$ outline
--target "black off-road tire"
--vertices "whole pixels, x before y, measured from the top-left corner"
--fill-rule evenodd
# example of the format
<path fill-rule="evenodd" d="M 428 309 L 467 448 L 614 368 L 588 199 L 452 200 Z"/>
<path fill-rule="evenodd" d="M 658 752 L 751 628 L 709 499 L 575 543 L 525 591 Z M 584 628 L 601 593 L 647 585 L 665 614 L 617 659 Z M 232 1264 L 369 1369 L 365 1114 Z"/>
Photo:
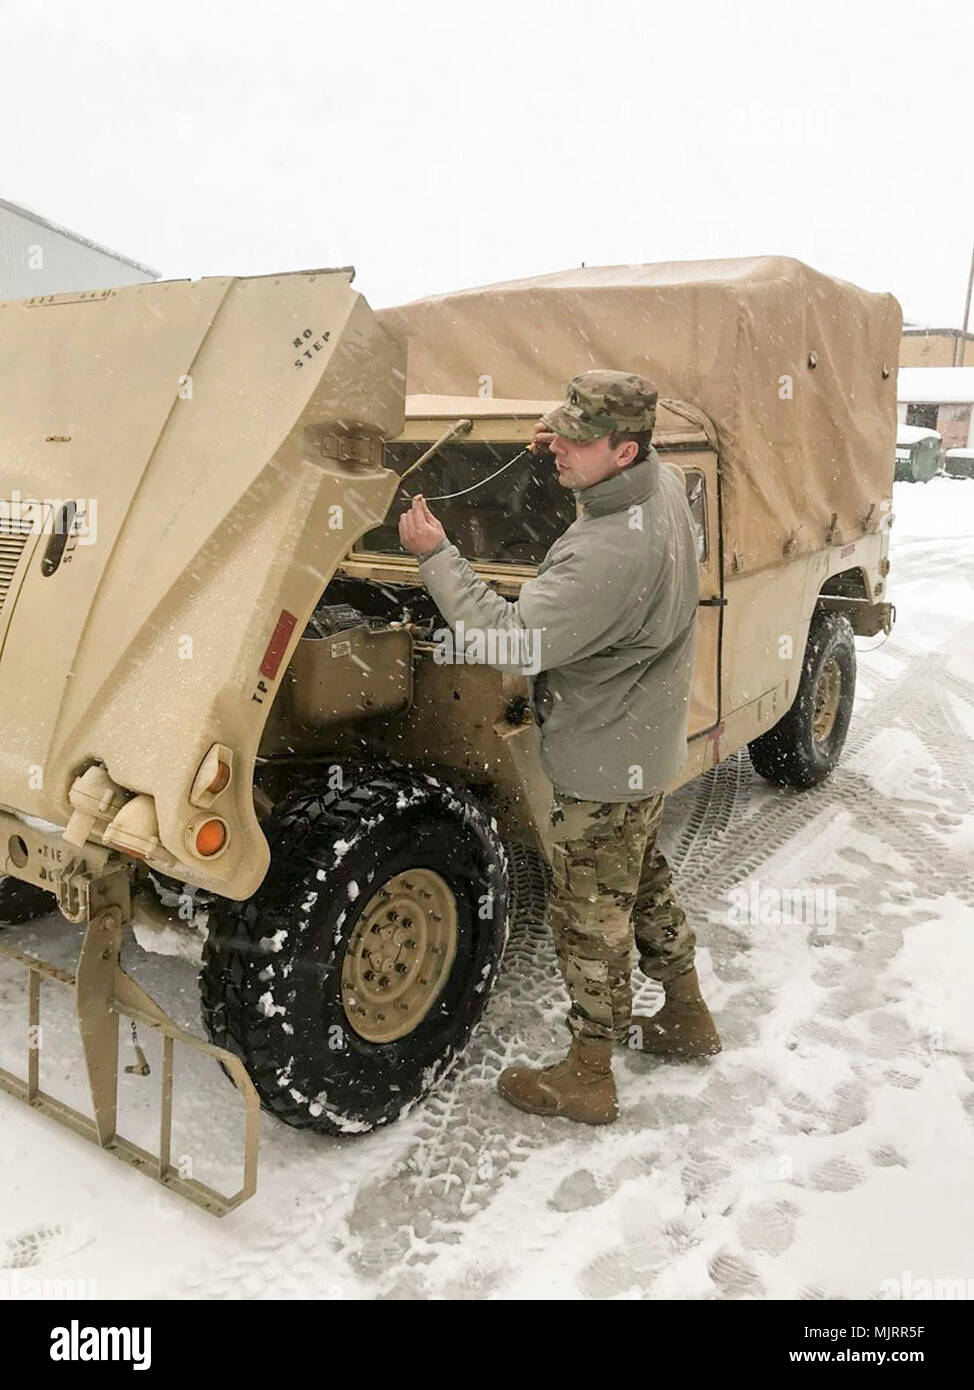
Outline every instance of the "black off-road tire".
<path fill-rule="evenodd" d="M 856 673 L 856 656 L 852 626 L 843 615 L 818 608 L 812 618 L 797 695 L 793 705 L 775 726 L 748 745 L 752 764 L 758 773 L 772 783 L 807 790 L 819 783 L 836 767 L 847 735 L 853 709 Z M 836 673 L 839 681 L 833 716 L 824 737 L 816 738 L 816 717 L 821 715 L 823 695 Z"/>
<path fill-rule="evenodd" d="M 245 903 L 214 902 L 200 979 L 203 1019 L 211 1041 L 241 1057 L 266 1109 L 291 1126 L 333 1135 L 363 1132 L 397 1119 L 442 1081 L 460 1055 L 485 1007 L 507 938 L 510 894 L 508 860 L 494 821 L 473 798 L 431 776 L 395 768 L 346 773 L 344 789 L 299 787 L 281 802 L 266 825 L 271 851 L 271 868 L 257 893 Z M 364 910 L 384 884 L 409 870 L 431 869 L 449 885 L 456 903 L 456 955 L 428 1012 L 406 1036 L 392 1041 L 369 1041 L 351 1025 L 343 1000 L 342 965 Z"/>
<path fill-rule="evenodd" d="M 57 910 L 57 900 L 54 894 L 35 885 L 24 882 L 12 876 L 2 876 L 0 880 L 0 926 L 21 924 L 49 914 Z"/>

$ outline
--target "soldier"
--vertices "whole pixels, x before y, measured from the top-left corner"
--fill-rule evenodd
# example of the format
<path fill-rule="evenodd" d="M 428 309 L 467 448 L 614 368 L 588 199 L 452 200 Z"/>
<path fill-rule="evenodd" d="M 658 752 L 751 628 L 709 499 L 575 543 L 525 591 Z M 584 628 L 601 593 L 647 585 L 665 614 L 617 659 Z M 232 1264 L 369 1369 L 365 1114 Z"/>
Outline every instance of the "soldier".
<path fill-rule="evenodd" d="M 559 962 L 570 997 L 571 1048 L 565 1060 L 544 1068 L 510 1067 L 498 1079 L 500 1094 L 523 1110 L 596 1124 L 612 1122 L 618 1114 L 611 1060 L 614 1041 L 670 1058 L 700 1057 L 720 1051 L 719 1035 L 699 989 L 694 961 L 695 937 L 674 894 L 669 867 L 656 846 L 665 789 L 684 761 L 698 587 L 693 525 L 681 479 L 661 463 L 651 443 L 657 400 L 656 387 L 640 375 L 600 370 L 577 375 L 568 385 L 566 400 L 535 426 L 534 451 L 550 448 L 561 485 L 574 491 L 582 513 L 555 543 L 513 604 L 502 598 L 474 573 L 420 496 L 399 520 L 404 549 L 420 558 L 420 576 L 451 628 L 462 620 L 466 630 L 517 632 L 523 643 L 496 649 L 534 652 L 533 709 L 540 732 L 542 765 L 552 783 L 553 883 L 549 914 Z M 631 955 L 634 941 L 643 972 L 664 984 L 665 1003 L 652 1017 L 631 1017 Z"/>

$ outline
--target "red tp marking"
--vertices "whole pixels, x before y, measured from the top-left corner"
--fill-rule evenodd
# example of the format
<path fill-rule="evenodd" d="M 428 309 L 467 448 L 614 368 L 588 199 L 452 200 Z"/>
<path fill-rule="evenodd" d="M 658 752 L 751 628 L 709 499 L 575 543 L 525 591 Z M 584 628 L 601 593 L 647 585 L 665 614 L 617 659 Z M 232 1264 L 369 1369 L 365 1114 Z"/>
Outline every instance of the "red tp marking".
<path fill-rule="evenodd" d="M 264 654 L 259 673 L 272 681 L 276 676 L 283 656 L 296 623 L 296 616 L 286 610 L 282 610 Z"/>

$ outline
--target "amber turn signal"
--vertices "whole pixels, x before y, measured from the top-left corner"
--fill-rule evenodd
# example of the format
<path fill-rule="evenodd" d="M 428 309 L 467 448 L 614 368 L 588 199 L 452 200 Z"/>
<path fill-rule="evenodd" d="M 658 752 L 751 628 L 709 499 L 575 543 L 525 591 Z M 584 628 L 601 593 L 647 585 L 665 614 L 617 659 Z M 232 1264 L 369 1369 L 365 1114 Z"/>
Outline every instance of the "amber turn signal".
<path fill-rule="evenodd" d="M 195 837 L 195 850 L 202 857 L 210 857 L 223 849 L 227 840 L 227 829 L 225 824 L 221 819 L 214 818 L 204 821 L 197 831 Z"/>

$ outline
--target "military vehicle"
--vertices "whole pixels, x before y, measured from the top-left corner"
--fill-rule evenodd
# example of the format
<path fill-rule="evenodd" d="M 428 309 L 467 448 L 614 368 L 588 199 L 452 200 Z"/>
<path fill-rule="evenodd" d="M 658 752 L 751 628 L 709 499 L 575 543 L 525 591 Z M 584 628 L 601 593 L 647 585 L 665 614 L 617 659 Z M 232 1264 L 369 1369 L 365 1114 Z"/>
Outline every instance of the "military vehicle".
<path fill-rule="evenodd" d="M 444 653 L 443 622 L 397 538 L 396 516 L 419 485 L 477 571 L 512 599 L 574 513 L 574 497 L 556 486 L 552 466 L 523 452 L 535 422 L 575 372 L 599 364 L 647 372 L 663 391 L 654 441 L 666 465 L 682 469 L 698 536 L 701 606 L 685 782 L 747 743 L 759 772 L 787 786 L 812 787 L 836 764 L 852 711 L 856 634 L 889 630 L 893 612 L 886 598 L 899 306 L 782 260 L 569 273 L 373 313 L 342 271 L 156 284 L 0 305 L 0 496 L 11 515 L 0 531 L 0 922 L 28 922 L 56 909 L 84 930 L 75 974 L 6 948 L 27 973 L 27 1076 L 0 1071 L 0 1086 L 213 1212 L 227 1212 L 255 1190 L 258 1105 L 292 1125 L 331 1135 L 369 1131 L 404 1114 L 448 1074 L 482 1013 L 501 960 L 510 914 L 510 846 L 546 853 L 551 789 L 540 768 L 529 678 Z M 174 1044 L 212 1055 L 238 1087 L 246 1118 L 243 1185 L 228 1195 L 183 1174 L 171 1160 Z M 122 932 L 131 922 L 149 950 L 199 944 L 205 1042 L 183 1031 L 120 966 Z M 117 1133 L 119 1016 L 162 1033 L 161 1144 L 150 1154 Z M 40 1089 L 37 1042 L 44 982 L 74 989 L 94 1116 L 70 1110 Z"/>
<path fill-rule="evenodd" d="M 889 632 L 896 613 L 886 596 L 896 425 L 896 367 L 902 314 L 896 299 L 829 278 L 790 258 L 762 258 L 579 269 L 426 299 L 380 313 L 381 320 L 409 344 L 407 429 L 387 457 L 408 459 L 450 419 L 473 419 L 473 428 L 423 467 L 423 491 L 431 498 L 470 485 L 477 461 L 485 477 L 528 438 L 537 413 L 561 398 L 569 377 L 597 366 L 644 373 L 658 386 L 662 401 L 653 442 L 663 460 L 682 470 L 698 536 L 700 601 L 687 759 L 678 786 L 746 745 L 758 773 L 782 785 L 811 788 L 836 766 L 851 718 L 855 680 L 854 636 Z M 510 598 L 574 514 L 573 501 L 547 480 L 516 464 L 490 487 L 434 507 L 450 538 Z M 389 523 L 363 537 L 344 569 L 358 578 L 389 585 L 409 559 L 381 560 L 398 549 Z"/>

